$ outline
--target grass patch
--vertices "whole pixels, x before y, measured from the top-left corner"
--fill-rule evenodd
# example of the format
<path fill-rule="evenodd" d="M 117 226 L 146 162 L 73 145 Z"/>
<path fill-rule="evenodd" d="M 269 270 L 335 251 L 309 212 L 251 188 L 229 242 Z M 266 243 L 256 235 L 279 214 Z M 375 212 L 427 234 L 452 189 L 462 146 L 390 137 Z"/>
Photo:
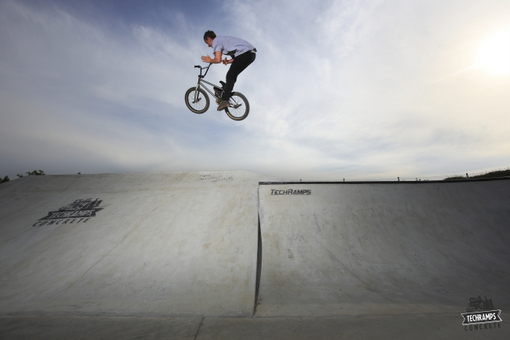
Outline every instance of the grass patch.
<path fill-rule="evenodd" d="M 472 176 L 467 177 L 459 176 L 455 176 L 444 179 L 447 180 L 462 180 L 477 179 L 498 178 L 505 177 L 509 177 L 510 175 L 510 169 L 506 169 L 508 170 L 501 170 L 489 172 L 484 174 L 480 174 Z"/>

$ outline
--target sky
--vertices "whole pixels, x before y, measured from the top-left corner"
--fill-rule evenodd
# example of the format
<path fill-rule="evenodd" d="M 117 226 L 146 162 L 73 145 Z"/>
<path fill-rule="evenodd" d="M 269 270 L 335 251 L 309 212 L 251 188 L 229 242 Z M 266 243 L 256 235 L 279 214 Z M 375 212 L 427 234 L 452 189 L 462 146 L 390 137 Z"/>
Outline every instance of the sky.
<path fill-rule="evenodd" d="M 151 173 L 218 171 L 247 171 L 285 179 L 334 180 L 421 178 L 505 169 L 510 165 L 510 0 L 253 0 L 187 0 L 183 1 L 131 0 L 0 0 L 0 178 L 42 169 L 46 174 Z M 234 89 L 248 97 L 252 109 L 244 121 L 233 121 L 213 105 L 203 114 L 194 114 L 185 106 L 184 93 L 196 83 L 201 56 L 213 54 L 202 39 L 206 30 L 247 40 L 258 49 L 256 60 L 239 77 Z M 224 79 L 229 66 L 214 64 L 206 78 L 215 84 Z"/>

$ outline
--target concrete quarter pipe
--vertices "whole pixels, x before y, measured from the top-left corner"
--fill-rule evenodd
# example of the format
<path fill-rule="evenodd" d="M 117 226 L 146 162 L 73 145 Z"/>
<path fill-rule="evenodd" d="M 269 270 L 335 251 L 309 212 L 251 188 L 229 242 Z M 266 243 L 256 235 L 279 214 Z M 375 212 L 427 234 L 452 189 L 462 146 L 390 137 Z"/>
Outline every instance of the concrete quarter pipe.
<path fill-rule="evenodd" d="M 510 180 L 469 182 L 333 183 L 262 183 L 259 189 L 260 205 L 259 209 L 263 249 L 258 316 L 326 316 L 366 314 L 460 312 L 468 304 L 470 297 L 489 295 L 501 309 L 510 309 Z"/>

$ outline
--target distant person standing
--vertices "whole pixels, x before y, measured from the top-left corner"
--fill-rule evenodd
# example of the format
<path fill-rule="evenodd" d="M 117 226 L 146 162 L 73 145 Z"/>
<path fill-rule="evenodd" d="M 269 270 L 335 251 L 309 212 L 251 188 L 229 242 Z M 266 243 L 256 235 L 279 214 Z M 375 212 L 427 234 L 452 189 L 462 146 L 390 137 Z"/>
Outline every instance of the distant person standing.
<path fill-rule="evenodd" d="M 249 66 L 256 59 L 256 48 L 248 42 L 238 38 L 227 36 L 218 36 L 212 31 L 207 31 L 204 35 L 204 41 L 209 47 L 213 48 L 214 54 L 214 58 L 209 57 L 209 55 L 201 57 L 202 61 L 208 63 L 223 63 L 224 65 L 231 64 L 230 68 L 226 75 L 226 83 L 224 87 L 224 92 L 218 107 L 218 112 L 228 107 L 228 100 L 230 97 L 235 83 L 239 74 Z M 222 54 L 230 56 L 232 58 L 222 60 Z"/>

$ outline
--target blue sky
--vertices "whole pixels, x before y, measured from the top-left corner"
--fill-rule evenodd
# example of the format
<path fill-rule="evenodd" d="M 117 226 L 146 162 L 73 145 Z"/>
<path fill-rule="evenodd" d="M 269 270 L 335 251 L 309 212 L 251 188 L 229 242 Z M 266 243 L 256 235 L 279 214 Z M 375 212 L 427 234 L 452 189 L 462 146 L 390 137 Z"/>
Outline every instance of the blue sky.
<path fill-rule="evenodd" d="M 0 175 L 15 179 L 16 174 L 41 168 L 48 174 L 135 172 L 247 171 L 290 179 L 380 179 L 429 177 L 510 167 L 510 67 L 510 2 L 506 0 L 275 1 L 195 0 L 177 1 L 37 0 L 0 0 Z M 219 35 L 233 35 L 251 42 L 258 49 L 257 60 L 240 76 L 235 88 L 250 99 L 251 111 L 247 119 L 237 123 L 212 107 L 204 115 L 197 115 L 186 109 L 183 93 L 197 82 L 193 65 L 200 64 L 200 55 L 213 54 L 201 38 L 209 28 Z M 224 79 L 228 66 L 214 65 L 206 79 L 215 82 Z"/>

